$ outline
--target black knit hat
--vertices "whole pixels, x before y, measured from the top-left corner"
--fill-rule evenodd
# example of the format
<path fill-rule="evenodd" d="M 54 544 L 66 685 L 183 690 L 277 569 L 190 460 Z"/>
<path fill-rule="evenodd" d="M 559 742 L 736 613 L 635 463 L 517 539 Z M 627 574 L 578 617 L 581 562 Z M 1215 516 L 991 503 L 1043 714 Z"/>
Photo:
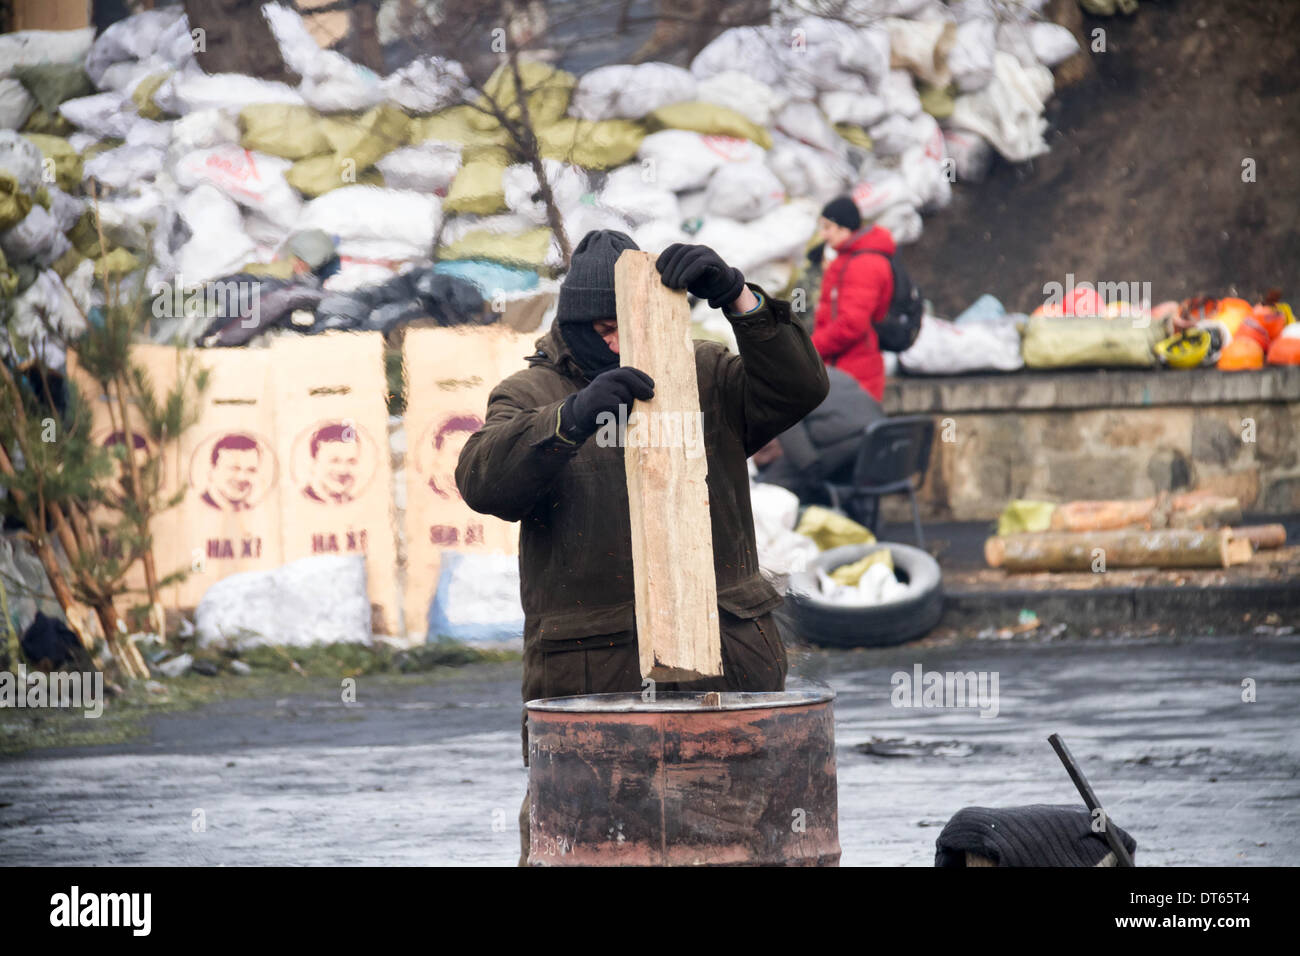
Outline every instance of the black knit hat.
<path fill-rule="evenodd" d="M 856 232 L 861 226 L 862 222 L 860 211 L 850 196 L 840 196 L 828 203 L 821 212 L 822 216 L 840 226 Z"/>
<path fill-rule="evenodd" d="M 632 238 L 622 232 L 611 230 L 593 230 L 585 235 L 572 253 L 569 270 L 560 289 L 556 319 L 559 324 L 587 323 L 616 317 L 614 266 L 623 250 L 639 248 Z"/>

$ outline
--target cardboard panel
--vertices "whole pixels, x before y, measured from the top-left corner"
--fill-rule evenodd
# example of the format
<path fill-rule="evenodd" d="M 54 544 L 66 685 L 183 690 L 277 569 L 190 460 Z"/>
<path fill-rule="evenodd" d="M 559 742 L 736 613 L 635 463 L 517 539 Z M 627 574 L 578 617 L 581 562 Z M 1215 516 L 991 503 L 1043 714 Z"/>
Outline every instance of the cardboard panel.
<path fill-rule="evenodd" d="M 198 422 L 183 434 L 178 460 L 187 492 L 179 511 L 181 518 L 172 549 L 174 561 L 190 566 L 189 578 L 177 588 L 177 606 L 195 607 L 209 586 L 232 573 L 273 569 L 284 563 L 280 504 L 282 465 L 277 452 L 270 352 L 262 349 L 210 349 L 198 354 L 210 377 Z"/>
<path fill-rule="evenodd" d="M 406 487 L 406 623 L 408 635 L 418 638 L 426 634 L 428 608 L 435 592 L 443 550 L 518 553 L 518 525 L 473 512 L 461 498 L 453 477 L 460 451 L 470 435 L 482 425 L 491 389 L 508 375 L 525 367 L 524 357 L 533 352 L 536 333 L 519 334 L 497 326 L 408 329 L 403 354 L 407 384 L 405 483 Z"/>
<path fill-rule="evenodd" d="M 284 562 L 313 555 L 365 553 L 370 600 L 380 613 L 375 622 L 376 633 L 396 634 L 399 626 L 399 601 L 396 584 L 396 552 L 382 338 L 380 333 L 335 332 L 315 336 L 279 338 L 268 352 L 273 371 L 275 406 L 275 445 L 278 462 Z"/>

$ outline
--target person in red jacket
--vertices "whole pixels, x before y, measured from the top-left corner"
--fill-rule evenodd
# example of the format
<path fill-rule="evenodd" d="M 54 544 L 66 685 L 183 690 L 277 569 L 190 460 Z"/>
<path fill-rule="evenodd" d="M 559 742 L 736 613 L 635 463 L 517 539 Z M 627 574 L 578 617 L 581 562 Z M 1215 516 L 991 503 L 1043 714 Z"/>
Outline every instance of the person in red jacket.
<path fill-rule="evenodd" d="M 854 377 L 874 399 L 882 401 L 885 381 L 884 364 L 874 324 L 886 317 L 893 294 L 893 279 L 889 257 L 895 253 L 896 245 L 889 231 L 878 225 L 863 229 L 860 212 L 850 197 L 842 196 L 828 203 L 822 211 L 819 223 L 821 237 L 838 255 L 825 271 L 814 321 L 813 344 L 827 366 L 838 368 Z"/>

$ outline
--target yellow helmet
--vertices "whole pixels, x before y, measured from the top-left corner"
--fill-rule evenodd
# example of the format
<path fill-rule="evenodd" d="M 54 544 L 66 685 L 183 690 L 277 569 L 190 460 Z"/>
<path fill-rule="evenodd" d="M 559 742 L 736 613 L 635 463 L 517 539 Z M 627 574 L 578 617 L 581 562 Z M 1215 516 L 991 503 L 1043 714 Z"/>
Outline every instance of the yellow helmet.
<path fill-rule="evenodd" d="M 1212 347 L 1212 336 L 1208 330 L 1198 327 L 1193 327 L 1159 342 L 1155 347 L 1156 356 L 1165 364 L 1172 368 L 1187 369 L 1199 367 L 1206 359 Z"/>

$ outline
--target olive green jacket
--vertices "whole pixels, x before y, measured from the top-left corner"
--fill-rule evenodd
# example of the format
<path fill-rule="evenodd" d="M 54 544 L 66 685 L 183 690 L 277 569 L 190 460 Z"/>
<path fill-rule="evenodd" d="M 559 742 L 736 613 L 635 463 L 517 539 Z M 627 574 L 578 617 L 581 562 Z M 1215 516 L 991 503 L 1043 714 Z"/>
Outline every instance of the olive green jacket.
<path fill-rule="evenodd" d="M 476 511 L 520 523 L 521 598 L 525 616 L 525 640 L 565 641 L 635 629 L 630 520 L 622 447 L 602 447 L 594 437 L 574 446 L 555 434 L 562 401 L 588 382 L 555 327 L 538 341 L 528 367 L 508 377 L 491 392 L 484 426 L 469 439 L 459 459 L 455 477 L 464 500 Z M 766 297 L 755 312 L 730 317 L 738 339 L 739 356 L 714 342 L 694 342 L 706 458 L 718 605 L 741 618 L 755 618 L 778 606 L 782 599 L 759 574 L 746 458 L 815 408 L 828 393 L 827 373 L 806 332 L 791 322 L 789 304 Z"/>

